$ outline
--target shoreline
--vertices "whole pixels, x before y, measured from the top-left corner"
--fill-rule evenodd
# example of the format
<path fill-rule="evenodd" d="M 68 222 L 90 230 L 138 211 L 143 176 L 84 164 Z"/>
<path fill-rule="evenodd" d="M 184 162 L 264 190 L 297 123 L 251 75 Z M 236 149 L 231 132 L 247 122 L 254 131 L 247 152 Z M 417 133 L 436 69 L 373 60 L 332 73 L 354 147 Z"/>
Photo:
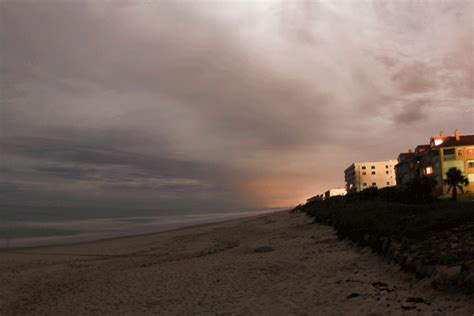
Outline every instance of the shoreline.
<path fill-rule="evenodd" d="M 191 225 L 174 228 L 166 229 L 161 231 L 139 234 L 128 235 L 89 240 L 80 241 L 68 243 L 53 244 L 47 245 L 28 246 L 20 247 L 0 247 L 0 253 L 8 253 L 9 251 L 16 252 L 23 250 L 32 250 L 48 248 L 53 248 L 85 245 L 98 243 L 119 240 L 131 238 L 152 236 L 160 234 L 167 233 L 189 229 L 203 227 L 228 223 L 236 221 L 259 217 L 275 213 L 284 212 L 289 212 L 290 209 L 286 210 L 279 210 L 266 212 L 262 214 L 252 215 L 220 221 L 203 223 L 191 224 Z"/>
<path fill-rule="evenodd" d="M 120 314 L 165 315 L 214 314 L 283 314 L 287 315 L 342 314 L 398 314 L 407 312 L 441 315 L 451 314 L 470 315 L 474 309 L 474 298 L 456 293 L 446 293 L 433 290 L 426 281 L 401 271 L 398 266 L 382 258 L 368 248 L 358 247 L 347 241 L 340 241 L 332 227 L 316 224 L 306 214 L 281 211 L 217 223 L 210 223 L 142 236 L 126 237 L 72 245 L 22 249 L 18 251 L 1 252 L 0 269 L 0 313 L 5 315 L 18 314 L 95 314 L 115 315 Z"/>

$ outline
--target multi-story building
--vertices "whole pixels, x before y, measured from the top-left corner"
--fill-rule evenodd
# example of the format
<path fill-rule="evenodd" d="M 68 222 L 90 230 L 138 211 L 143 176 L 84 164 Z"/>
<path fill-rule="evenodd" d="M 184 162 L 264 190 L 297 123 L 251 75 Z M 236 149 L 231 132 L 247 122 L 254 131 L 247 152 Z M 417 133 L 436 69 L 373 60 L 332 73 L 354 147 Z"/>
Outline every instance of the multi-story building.
<path fill-rule="evenodd" d="M 434 136 L 430 138 L 430 145 L 425 145 L 417 146 L 414 152 L 403 153 L 399 155 L 396 167 L 396 172 L 397 182 L 399 186 L 403 186 L 413 179 L 425 176 L 434 178 L 436 184 L 434 190 L 435 195 L 445 197 L 449 196 L 448 186 L 444 185 L 444 181 L 446 178 L 446 173 L 449 169 L 454 167 L 460 170 L 469 181 L 469 185 L 463 188 L 466 196 L 470 196 L 474 195 L 474 135 L 461 135 L 457 129 L 453 136 L 446 136 L 442 131 L 439 136 Z"/>
<path fill-rule="evenodd" d="M 396 180 L 398 186 L 406 184 L 423 174 L 423 166 L 422 162 L 426 161 L 427 156 L 426 153 L 430 148 L 430 144 L 426 145 L 420 145 L 416 147 L 414 151 L 410 150 L 405 153 L 400 153 L 398 158 L 398 162 L 395 166 Z"/>
<path fill-rule="evenodd" d="M 358 192 L 370 187 L 374 187 L 381 188 L 396 185 L 396 179 L 394 166 L 397 164 L 397 160 L 386 160 L 388 161 L 368 162 L 359 162 L 351 164 L 345 171 L 345 179 L 347 192 Z"/>
<path fill-rule="evenodd" d="M 337 188 L 335 189 L 330 189 L 326 191 L 324 195 L 324 199 L 327 199 L 334 196 L 342 196 L 346 195 L 347 192 L 345 188 Z"/>

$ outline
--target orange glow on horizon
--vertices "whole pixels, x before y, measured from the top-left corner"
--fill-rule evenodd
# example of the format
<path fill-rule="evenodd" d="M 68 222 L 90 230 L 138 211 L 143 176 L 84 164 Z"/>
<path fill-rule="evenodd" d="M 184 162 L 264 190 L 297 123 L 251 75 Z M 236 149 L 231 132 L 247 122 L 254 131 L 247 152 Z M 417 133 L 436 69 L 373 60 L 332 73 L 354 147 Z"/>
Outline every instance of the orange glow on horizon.
<path fill-rule="evenodd" d="M 293 207 L 304 202 L 309 198 L 319 193 L 320 190 L 315 189 L 315 185 L 312 183 L 308 183 L 308 179 L 304 178 L 273 178 L 257 179 L 245 184 L 245 191 L 259 204 L 266 208 L 286 208 Z"/>

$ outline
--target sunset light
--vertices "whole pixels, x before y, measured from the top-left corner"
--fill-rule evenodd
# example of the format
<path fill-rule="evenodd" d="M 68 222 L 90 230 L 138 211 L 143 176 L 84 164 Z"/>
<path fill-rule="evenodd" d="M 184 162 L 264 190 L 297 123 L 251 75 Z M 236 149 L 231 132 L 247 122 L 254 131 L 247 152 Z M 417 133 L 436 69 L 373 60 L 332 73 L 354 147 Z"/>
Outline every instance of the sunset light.
<path fill-rule="evenodd" d="M 0 316 L 13 315 L 466 315 L 474 314 L 474 0 L 0 0 Z"/>

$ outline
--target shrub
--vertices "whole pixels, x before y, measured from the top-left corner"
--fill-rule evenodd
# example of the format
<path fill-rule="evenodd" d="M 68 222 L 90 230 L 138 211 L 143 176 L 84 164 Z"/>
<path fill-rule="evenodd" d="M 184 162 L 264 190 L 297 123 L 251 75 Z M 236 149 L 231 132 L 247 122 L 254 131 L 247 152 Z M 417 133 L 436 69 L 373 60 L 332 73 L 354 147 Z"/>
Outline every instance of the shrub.
<path fill-rule="evenodd" d="M 416 248 L 427 253 L 434 260 L 438 262 L 446 261 L 447 257 L 451 258 L 450 261 L 459 262 L 463 260 L 474 260 L 474 248 L 465 249 L 461 252 L 455 253 L 446 240 L 449 236 L 464 231 L 459 228 L 468 225 L 474 226 L 474 203 L 470 202 L 453 204 L 448 201 L 434 201 L 430 203 L 403 203 L 394 201 L 399 197 L 400 191 L 389 189 L 376 190 L 372 189 L 357 194 L 353 194 L 343 197 L 337 197 L 322 201 L 317 201 L 301 206 L 301 210 L 314 217 L 317 222 L 325 223 L 335 226 L 339 238 L 348 238 L 356 242 L 367 244 L 367 236 L 377 239 L 387 239 L 401 243 L 407 250 Z M 461 239 L 472 239 L 471 234 L 455 237 Z M 435 238 L 438 242 L 427 242 Z M 444 234 L 448 237 L 438 240 Z"/>

